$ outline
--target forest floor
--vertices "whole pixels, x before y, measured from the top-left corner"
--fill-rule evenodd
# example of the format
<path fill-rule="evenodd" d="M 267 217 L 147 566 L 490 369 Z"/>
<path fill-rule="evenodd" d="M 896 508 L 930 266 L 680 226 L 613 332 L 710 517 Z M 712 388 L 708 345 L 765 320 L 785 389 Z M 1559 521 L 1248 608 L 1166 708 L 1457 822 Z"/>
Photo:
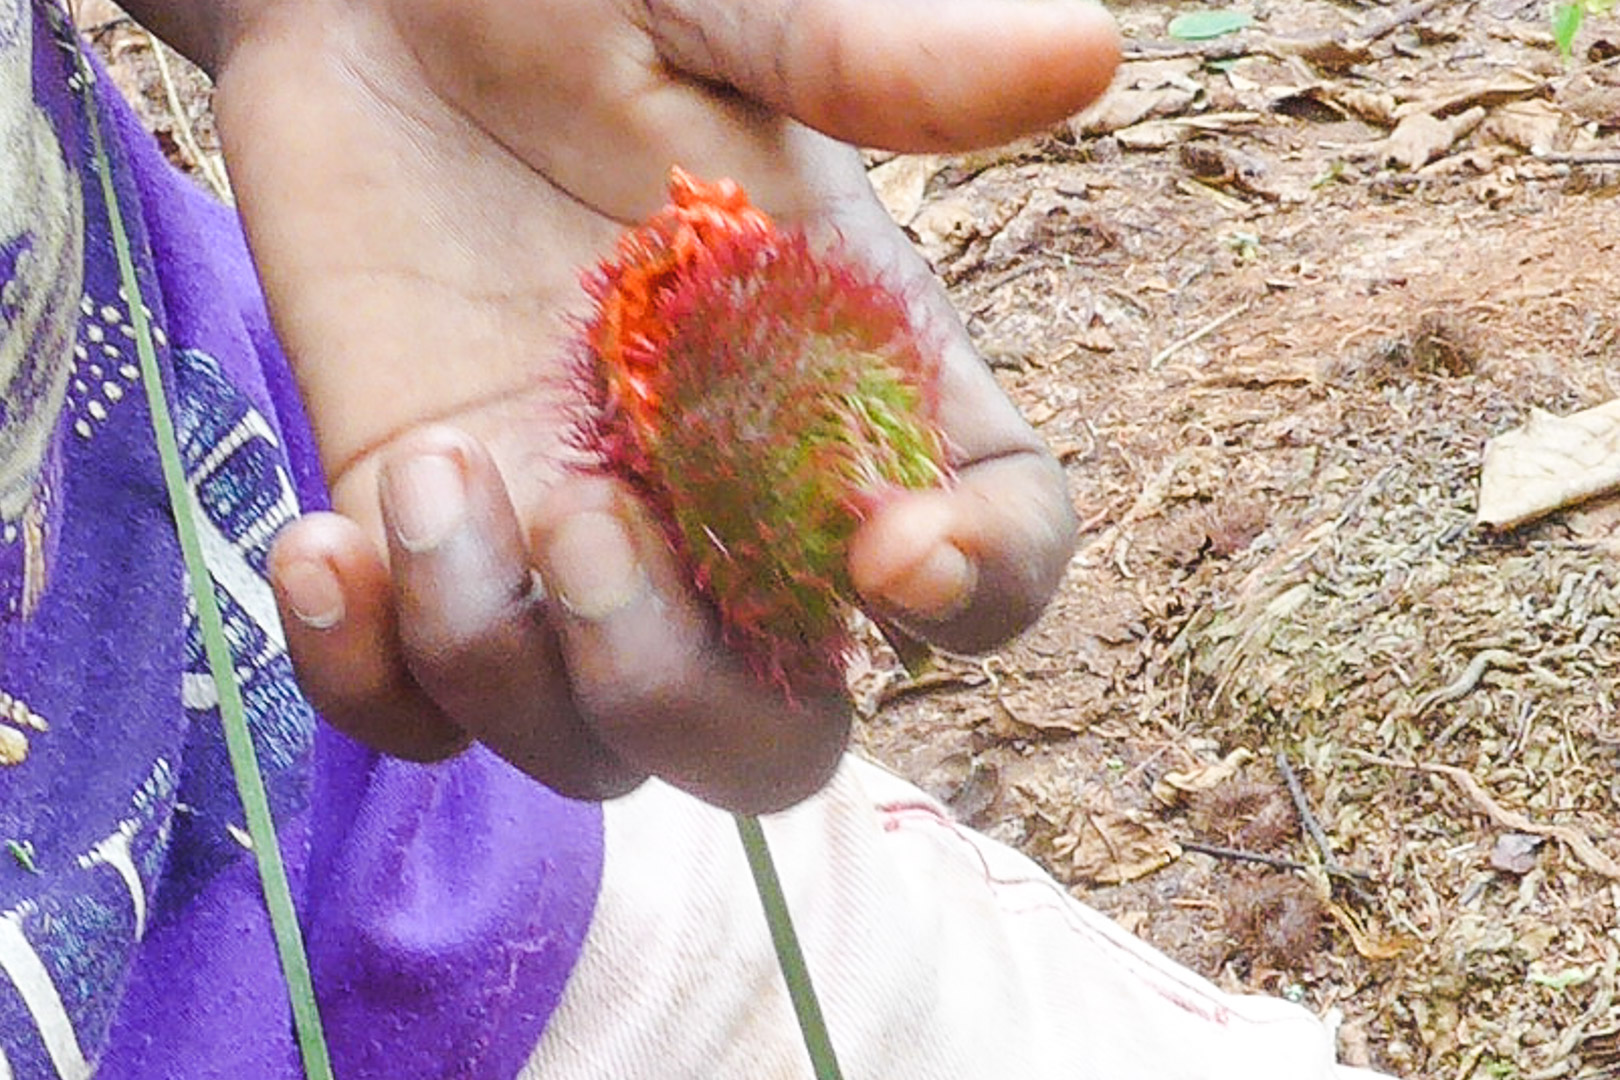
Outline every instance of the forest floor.
<path fill-rule="evenodd" d="M 1336 1021 L 1343 1057 L 1407 1076 L 1470 1080 L 1620 1077 L 1620 726 L 1614 670 L 1620 647 L 1620 505 L 1593 502 L 1506 532 L 1475 523 L 1484 444 L 1542 411 L 1564 415 L 1620 397 L 1620 319 L 1613 285 L 1620 218 L 1620 19 L 1589 19 L 1567 63 L 1556 54 L 1545 0 L 1434 0 L 1397 8 L 1299 0 L 1239 0 L 1253 26 L 1206 42 L 1172 40 L 1168 20 L 1198 5 L 1145 2 L 1119 8 L 1130 56 L 1105 104 L 1058 129 L 995 152 L 956 157 L 871 157 L 873 184 L 946 281 L 986 357 L 1067 466 L 1084 536 L 1060 593 L 1036 629 L 992 658 L 947 659 L 915 681 L 877 654 L 854 675 L 864 748 L 945 800 L 964 819 L 1035 857 L 1090 904 L 1224 986 L 1287 996 Z M 83 21 L 173 157 L 195 171 L 218 167 L 204 86 L 185 71 L 164 79 L 145 35 L 85 11 Z"/>

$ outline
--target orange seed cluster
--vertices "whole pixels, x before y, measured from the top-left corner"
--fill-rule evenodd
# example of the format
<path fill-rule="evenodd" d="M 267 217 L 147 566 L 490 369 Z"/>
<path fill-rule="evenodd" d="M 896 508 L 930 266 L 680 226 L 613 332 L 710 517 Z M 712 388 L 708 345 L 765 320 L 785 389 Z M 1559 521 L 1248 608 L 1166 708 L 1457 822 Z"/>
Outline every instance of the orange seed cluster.
<path fill-rule="evenodd" d="M 590 347 L 605 367 L 615 401 L 643 431 L 652 427 L 657 407 L 656 362 L 669 330 L 657 314 L 660 299 L 685 270 L 722 239 L 754 232 L 769 235 L 776 227 L 766 214 L 752 205 L 739 184 L 727 178 L 706 184 L 677 167 L 670 172 L 668 204 L 643 225 L 620 238 L 614 261 L 607 263 L 592 289 L 599 310 L 588 335 Z"/>

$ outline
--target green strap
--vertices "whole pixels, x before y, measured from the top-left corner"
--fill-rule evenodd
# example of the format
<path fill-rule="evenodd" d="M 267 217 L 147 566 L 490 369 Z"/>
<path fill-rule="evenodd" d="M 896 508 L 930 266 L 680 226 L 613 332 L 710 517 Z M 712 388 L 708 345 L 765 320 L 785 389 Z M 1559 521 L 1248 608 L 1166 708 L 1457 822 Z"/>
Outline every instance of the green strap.
<path fill-rule="evenodd" d="M 791 918 L 785 895 L 775 868 L 761 823 L 757 817 L 737 815 L 737 826 L 762 903 L 780 965 L 817 1080 L 841 1080 L 842 1076 L 827 1028 Z"/>
<path fill-rule="evenodd" d="M 333 1072 L 321 1025 L 308 962 L 262 776 L 246 718 L 244 706 L 211 577 L 203 556 L 172 418 L 165 398 L 146 308 L 143 301 L 92 88 L 95 74 L 80 52 L 77 63 L 96 164 L 130 314 L 155 439 L 210 670 L 216 688 L 227 747 L 287 987 L 305 1074 L 308 1080 L 333 1080 Z"/>

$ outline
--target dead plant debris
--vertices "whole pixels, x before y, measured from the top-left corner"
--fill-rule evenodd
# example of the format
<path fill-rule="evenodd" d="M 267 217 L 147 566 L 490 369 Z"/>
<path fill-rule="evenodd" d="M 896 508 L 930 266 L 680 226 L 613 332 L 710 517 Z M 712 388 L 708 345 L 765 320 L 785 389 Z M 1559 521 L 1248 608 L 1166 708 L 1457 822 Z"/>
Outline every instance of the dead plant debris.
<path fill-rule="evenodd" d="M 1341 1043 L 1356 1060 L 1406 1076 L 1468 1079 L 1613 1076 L 1620 1029 L 1610 957 L 1617 946 L 1620 756 L 1614 665 L 1620 646 L 1620 507 L 1588 502 L 1502 533 L 1479 525 L 1479 476 L 1486 443 L 1543 411 L 1564 417 L 1620 398 L 1620 331 L 1612 282 L 1620 225 L 1620 68 L 1598 44 L 1620 34 L 1590 18 L 1571 67 L 1554 56 L 1542 5 L 1485 2 L 1344 9 L 1301 2 L 1267 7 L 1245 35 L 1190 48 L 1163 38 L 1174 5 L 1134 5 L 1120 14 L 1134 37 L 1117 95 L 1026 151 L 926 179 L 919 217 L 949 206 L 956 241 L 924 244 L 1007 386 L 1064 458 L 1085 530 L 1080 553 L 1046 619 L 998 657 L 998 684 L 894 702 L 862 726 L 865 746 L 902 769 L 922 763 L 917 746 L 966 746 L 1002 787 L 974 823 L 1035 856 L 1091 903 L 1216 980 L 1342 1013 Z M 1272 763 L 1284 751 L 1326 843 L 1312 841 Z M 1130 611 L 1132 633 L 1095 634 L 1097 613 Z M 1074 859 L 1090 820 L 1104 823 L 1090 861 Z M 996 702 L 1013 702 L 1022 724 L 999 721 Z M 1340 866 L 1364 878 L 1328 874 L 1323 847 Z M 1022 214 L 1016 243 L 999 237 Z"/>

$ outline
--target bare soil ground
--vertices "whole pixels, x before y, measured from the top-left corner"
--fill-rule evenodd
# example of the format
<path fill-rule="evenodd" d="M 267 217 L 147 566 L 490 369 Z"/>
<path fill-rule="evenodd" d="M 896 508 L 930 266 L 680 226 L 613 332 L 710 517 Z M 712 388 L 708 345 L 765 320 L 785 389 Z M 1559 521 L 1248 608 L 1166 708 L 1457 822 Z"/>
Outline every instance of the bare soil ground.
<path fill-rule="evenodd" d="M 1223 985 L 1290 997 L 1337 1021 L 1344 1057 L 1408 1076 L 1464 1079 L 1620 1077 L 1620 779 L 1614 662 L 1620 647 L 1620 508 L 1599 502 L 1499 535 L 1473 521 L 1483 442 L 1543 409 L 1562 414 L 1620 397 L 1620 323 L 1611 282 L 1620 229 L 1620 22 L 1590 19 L 1568 64 L 1557 57 L 1541 0 L 1445 0 L 1398 8 L 1297 0 L 1239 0 L 1256 22 L 1242 33 L 1198 44 L 1170 40 L 1167 20 L 1198 5 L 1151 2 L 1121 9 L 1131 53 L 1108 103 L 1060 129 L 996 152 L 956 158 L 871 156 L 873 183 L 949 284 L 986 356 L 1067 465 L 1085 535 L 1061 592 L 1038 628 L 996 657 L 943 660 L 915 681 L 877 654 L 855 677 L 864 748 L 946 800 L 963 818 L 1032 854 L 1086 901 Z M 143 35 L 119 23 L 92 34 L 177 161 L 193 169 L 216 158 L 203 86 L 182 72 L 174 103 Z"/>

